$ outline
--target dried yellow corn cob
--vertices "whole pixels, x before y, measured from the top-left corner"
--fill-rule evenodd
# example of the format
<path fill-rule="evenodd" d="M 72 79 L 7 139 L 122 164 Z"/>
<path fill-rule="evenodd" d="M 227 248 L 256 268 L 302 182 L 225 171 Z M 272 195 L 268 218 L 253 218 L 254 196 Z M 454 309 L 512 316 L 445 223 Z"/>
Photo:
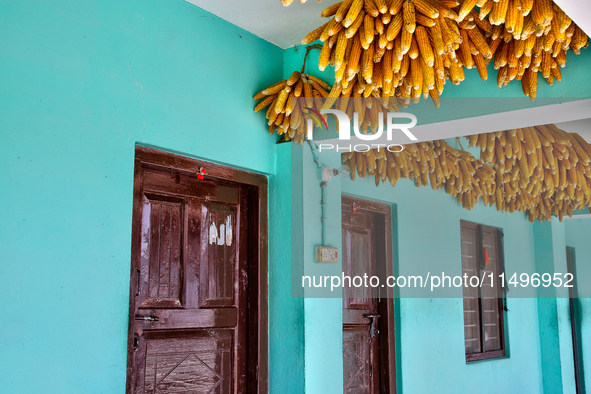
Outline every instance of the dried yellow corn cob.
<path fill-rule="evenodd" d="M 477 0 L 464 0 L 458 14 L 457 22 L 462 22 L 464 19 L 473 9 L 476 6 Z"/>
<path fill-rule="evenodd" d="M 416 26 L 415 11 L 415 7 L 414 3 L 410 0 L 406 0 L 403 4 L 403 10 L 404 26 L 406 30 L 410 33 L 414 33 Z"/>
<path fill-rule="evenodd" d="M 343 1 L 339 2 L 338 2 L 328 7 L 321 12 L 320 16 L 323 17 L 330 17 L 335 15 L 341 5 L 342 5 Z"/>
<path fill-rule="evenodd" d="M 354 0 L 346 0 L 342 1 L 340 6 L 337 10 L 335 14 L 334 18 L 336 22 L 341 22 L 345 17 L 351 6 L 352 5 Z"/>
<path fill-rule="evenodd" d="M 347 28 L 351 26 L 356 20 L 359 14 L 362 12 L 363 8 L 364 1 L 362 0 L 353 0 L 353 1 L 349 8 L 345 18 L 343 22 L 344 27 Z M 336 15 L 335 18 L 336 20 Z"/>

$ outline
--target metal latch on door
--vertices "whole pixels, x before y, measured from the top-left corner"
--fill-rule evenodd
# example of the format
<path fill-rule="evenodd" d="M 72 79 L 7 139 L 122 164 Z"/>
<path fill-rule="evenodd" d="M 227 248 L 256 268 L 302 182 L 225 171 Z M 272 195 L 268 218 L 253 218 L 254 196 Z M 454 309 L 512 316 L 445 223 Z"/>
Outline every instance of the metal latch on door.
<path fill-rule="evenodd" d="M 379 331 L 376 326 L 377 319 L 380 317 L 380 314 L 365 314 L 362 316 L 371 320 L 369 328 L 370 332 L 370 339 L 374 339 L 379 333 Z"/>

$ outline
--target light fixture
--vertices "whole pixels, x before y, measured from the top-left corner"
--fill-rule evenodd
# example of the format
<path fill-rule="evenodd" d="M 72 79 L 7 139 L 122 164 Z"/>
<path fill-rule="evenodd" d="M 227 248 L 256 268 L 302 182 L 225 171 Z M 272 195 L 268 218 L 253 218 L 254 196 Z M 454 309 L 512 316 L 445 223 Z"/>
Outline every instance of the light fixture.
<path fill-rule="evenodd" d="M 322 180 L 325 182 L 329 182 L 332 178 L 341 174 L 348 175 L 349 175 L 350 171 L 348 166 L 347 165 L 343 165 L 338 168 L 331 168 L 327 166 L 323 166 L 322 171 Z"/>

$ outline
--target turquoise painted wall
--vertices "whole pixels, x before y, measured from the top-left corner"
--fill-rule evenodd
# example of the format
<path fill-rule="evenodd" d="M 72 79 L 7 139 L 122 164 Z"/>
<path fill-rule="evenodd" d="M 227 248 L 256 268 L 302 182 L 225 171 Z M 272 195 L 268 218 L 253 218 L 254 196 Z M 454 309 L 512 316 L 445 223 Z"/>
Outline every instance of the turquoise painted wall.
<path fill-rule="evenodd" d="M 0 328 L 0 391 L 8 393 L 123 393 L 125 382 L 134 145 L 138 143 L 271 175 L 276 171 L 275 138 L 266 134 L 264 118 L 253 112 L 252 94 L 282 78 L 284 51 L 182 0 L 31 1 L 27 2 L 1 2 L 0 7 L 0 75 L 0 179 L 1 187 L 0 236 L 0 301 L 4 306 Z M 283 362 L 271 353 L 272 386 L 293 373 L 276 371 Z M 272 303 L 271 319 L 283 308 Z M 271 222 L 271 235 L 281 225 Z M 272 286 L 271 297 L 279 290 Z"/>
<path fill-rule="evenodd" d="M 277 153 L 277 171 L 269 189 L 270 201 L 269 215 L 270 227 L 275 231 L 269 235 L 272 241 L 269 253 L 269 306 L 270 310 L 269 327 L 269 358 L 271 366 L 269 380 L 270 393 L 303 393 L 305 389 L 304 384 L 305 363 L 304 332 L 305 317 L 304 312 L 304 298 L 292 296 L 292 261 L 297 259 L 297 253 L 303 250 L 293 240 L 296 235 L 303 232 L 295 222 L 291 207 L 301 204 L 298 194 L 291 191 L 298 190 L 297 184 L 301 182 L 301 177 L 292 176 L 292 169 L 301 167 L 301 157 L 292 153 L 293 145 L 288 143 L 276 145 Z"/>
<path fill-rule="evenodd" d="M 591 274 L 591 220 L 586 219 L 565 220 L 566 245 L 575 248 L 577 277 L 577 284 L 581 290 L 590 288 Z M 587 392 L 591 392 L 591 299 L 587 291 L 583 295 L 587 298 L 580 298 L 579 303 L 581 310 L 581 329 L 583 358 L 586 388 Z"/>
<path fill-rule="evenodd" d="M 542 363 L 544 393 L 551 393 L 572 392 L 573 374 L 563 381 L 563 372 L 574 371 L 572 359 L 572 343 L 561 343 L 560 327 L 564 333 L 568 326 L 563 324 L 564 310 L 564 303 L 559 303 L 560 299 L 556 299 L 558 291 L 553 287 L 539 287 L 538 292 L 538 303 L 539 329 Z M 554 244 L 560 241 L 564 244 L 564 230 L 559 223 L 552 221 L 543 223 L 535 222 L 533 226 L 534 233 L 535 255 L 537 272 L 541 274 L 546 273 L 552 274 L 564 272 L 555 261 L 556 255 L 566 248 Z M 565 353 L 565 360 L 561 359 L 561 353 Z M 557 361 L 566 361 L 565 365 Z"/>

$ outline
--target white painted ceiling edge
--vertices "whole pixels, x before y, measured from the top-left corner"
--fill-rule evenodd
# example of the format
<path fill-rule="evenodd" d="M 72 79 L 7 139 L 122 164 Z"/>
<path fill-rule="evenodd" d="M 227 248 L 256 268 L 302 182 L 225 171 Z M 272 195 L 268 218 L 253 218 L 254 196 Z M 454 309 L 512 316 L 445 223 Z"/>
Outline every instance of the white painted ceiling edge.
<path fill-rule="evenodd" d="M 185 0 L 195 5 L 283 49 L 301 45 L 301 40 L 310 32 L 328 21 L 328 19 L 320 17 L 320 13 L 327 7 L 341 0 L 323 0 L 321 4 L 314 0 L 309 0 L 303 5 L 296 0 L 288 7 L 284 7 L 279 0 Z"/>
<path fill-rule="evenodd" d="M 557 5 L 573 20 L 577 23 L 577 24 L 587 35 L 591 36 L 591 1 L 587 0 L 554 0 Z"/>
<path fill-rule="evenodd" d="M 573 216 L 571 217 L 565 216 L 564 219 L 567 220 L 585 219 L 591 219 L 591 214 L 578 214 L 580 215 L 573 214 Z"/>
<path fill-rule="evenodd" d="M 328 20 L 319 16 L 320 12 L 329 6 L 341 0 L 323 0 L 321 4 L 314 0 L 308 0 L 302 5 L 296 0 L 288 7 L 284 7 L 279 0 L 185 0 L 251 33 L 284 49 L 299 45 L 306 34 L 313 30 Z M 554 0 L 587 34 L 591 36 L 591 0 Z"/>
<path fill-rule="evenodd" d="M 478 134 L 545 124 L 555 124 L 565 131 L 578 133 L 587 141 L 591 143 L 591 99 L 577 101 L 506 112 L 423 125 L 419 125 L 411 129 L 412 134 L 420 141 L 428 141 L 466 136 L 477 133 Z M 319 141 L 316 143 L 329 144 L 341 147 L 359 144 L 407 144 L 413 142 L 401 131 L 396 130 L 392 135 L 393 139 L 388 141 L 385 131 L 380 138 L 373 141 L 362 141 L 352 133 L 350 141 L 342 141 L 337 138 Z"/>

